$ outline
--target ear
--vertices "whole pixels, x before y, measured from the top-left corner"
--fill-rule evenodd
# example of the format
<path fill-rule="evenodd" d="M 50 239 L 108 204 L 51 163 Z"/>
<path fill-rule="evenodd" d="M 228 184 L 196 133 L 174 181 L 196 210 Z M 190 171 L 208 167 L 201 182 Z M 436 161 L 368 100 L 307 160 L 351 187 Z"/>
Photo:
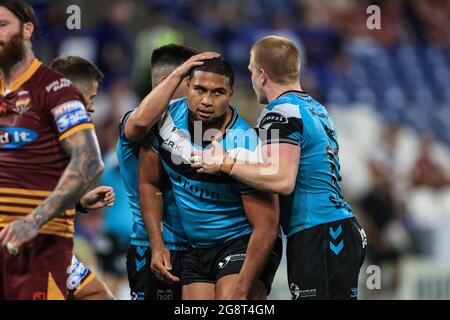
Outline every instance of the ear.
<path fill-rule="evenodd" d="M 229 97 L 232 97 L 234 93 L 234 89 L 232 88 L 231 87 Z"/>
<path fill-rule="evenodd" d="M 259 74 L 261 82 L 263 85 L 267 82 L 268 76 L 264 69 L 261 68 L 260 71 L 260 76 Z"/>
<path fill-rule="evenodd" d="M 32 36 L 33 36 L 34 30 L 35 29 L 34 24 L 30 22 L 25 22 L 23 26 L 23 35 L 25 40 L 31 40 Z"/>

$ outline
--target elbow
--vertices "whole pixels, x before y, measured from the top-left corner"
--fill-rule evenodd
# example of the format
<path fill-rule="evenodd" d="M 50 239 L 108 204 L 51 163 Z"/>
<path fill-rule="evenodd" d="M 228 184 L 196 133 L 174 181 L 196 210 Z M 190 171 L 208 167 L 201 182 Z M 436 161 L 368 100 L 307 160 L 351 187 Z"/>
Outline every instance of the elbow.
<path fill-rule="evenodd" d="M 90 169 L 85 171 L 88 178 L 91 182 L 98 178 L 104 171 L 105 167 L 103 162 L 101 158 L 95 158 L 91 163 Z"/>
<path fill-rule="evenodd" d="M 284 179 L 280 182 L 278 190 L 275 192 L 281 195 L 286 196 L 290 195 L 294 190 L 295 186 L 295 180 L 291 179 Z"/>
<path fill-rule="evenodd" d="M 142 121 L 137 120 L 135 121 L 130 121 L 129 128 L 125 132 L 125 134 L 128 140 L 135 142 L 141 141 L 145 136 L 148 132 L 151 127 L 151 123 L 149 126 L 149 123 L 145 123 Z"/>

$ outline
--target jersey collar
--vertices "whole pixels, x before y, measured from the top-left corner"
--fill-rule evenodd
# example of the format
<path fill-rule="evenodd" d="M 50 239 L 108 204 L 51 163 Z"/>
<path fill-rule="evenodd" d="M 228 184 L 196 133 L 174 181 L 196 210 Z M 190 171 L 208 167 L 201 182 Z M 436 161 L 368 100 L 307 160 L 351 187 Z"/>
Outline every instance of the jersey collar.
<path fill-rule="evenodd" d="M 279 95 L 276 99 L 278 99 L 283 96 L 290 93 L 295 93 L 303 95 L 308 95 L 308 93 L 304 91 L 296 90 L 289 90 L 287 91 L 286 91 Z"/>
<path fill-rule="evenodd" d="M 18 89 L 33 76 L 42 64 L 38 59 L 34 59 L 33 61 L 25 71 L 14 81 L 10 84 L 10 88 L 7 88 L 5 83 L 3 77 L 0 77 L 0 87 L 1 93 L 2 95 L 6 95 L 8 93 L 16 91 Z"/>

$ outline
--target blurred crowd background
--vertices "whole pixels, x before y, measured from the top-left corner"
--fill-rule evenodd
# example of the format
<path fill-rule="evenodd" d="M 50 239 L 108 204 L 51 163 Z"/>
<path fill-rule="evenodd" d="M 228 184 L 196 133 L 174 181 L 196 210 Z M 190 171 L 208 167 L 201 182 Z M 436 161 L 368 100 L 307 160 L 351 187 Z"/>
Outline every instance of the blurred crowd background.
<path fill-rule="evenodd" d="M 120 178 L 115 151 L 119 120 L 126 110 L 137 106 L 150 89 L 150 56 L 153 49 L 171 42 L 189 45 L 198 49 L 219 51 L 232 63 L 238 76 L 233 102 L 250 124 L 254 124 L 261 109 L 253 93 L 247 68 L 250 46 L 260 37 L 270 34 L 284 35 L 294 41 L 302 52 L 301 82 L 305 91 L 327 106 L 336 123 L 341 145 L 340 154 L 344 193 L 369 236 L 369 253 L 361 273 L 360 296 L 364 299 L 450 299 L 450 105 L 450 0 L 210 0 L 102 0 L 56 1 L 36 0 L 30 1 L 39 16 L 40 28 L 34 47 L 39 58 L 47 63 L 61 54 L 79 55 L 95 62 L 105 74 L 96 105 L 94 120 L 107 168 L 100 183 L 113 186 L 116 191 L 116 202 L 114 208 L 79 216 L 77 220 L 77 252 L 81 260 L 102 275 L 120 298 L 129 299 L 125 267 L 125 257 L 131 225 L 131 218 Z M 277 274 L 270 299 L 290 299 L 284 260 Z M 365 11 L 370 4 L 381 7 L 381 30 L 368 30 L 366 23 L 369 16 Z M 66 23 L 68 18 L 67 7 L 75 3 L 81 10 L 81 30 L 68 30 Z M 366 282 L 374 283 L 374 274 L 366 271 L 369 265 L 378 265 L 381 271 L 380 288 L 369 290 Z"/>

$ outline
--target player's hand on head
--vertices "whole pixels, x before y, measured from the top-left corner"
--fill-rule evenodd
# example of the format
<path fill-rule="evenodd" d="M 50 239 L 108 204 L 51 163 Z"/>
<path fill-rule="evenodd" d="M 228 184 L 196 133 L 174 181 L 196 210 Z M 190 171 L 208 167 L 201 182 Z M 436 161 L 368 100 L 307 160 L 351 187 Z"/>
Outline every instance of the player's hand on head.
<path fill-rule="evenodd" d="M 180 281 L 180 279 L 172 274 L 169 270 L 172 270 L 170 251 L 165 247 L 157 248 L 152 247 L 152 258 L 150 267 L 152 271 L 156 276 L 160 280 L 167 283 L 171 284 Z"/>
<path fill-rule="evenodd" d="M 218 139 L 213 138 L 212 143 L 209 147 L 203 150 L 193 150 L 191 156 L 191 167 L 196 168 L 198 173 L 217 174 L 220 172 L 220 168 L 222 163 L 224 159 L 227 154 L 221 144 L 216 140 Z"/>
<path fill-rule="evenodd" d="M 115 194 L 113 188 L 108 186 L 100 186 L 91 190 L 81 197 L 80 202 L 83 208 L 90 210 L 100 209 L 106 206 L 110 207 L 114 205 L 115 198 Z"/>
<path fill-rule="evenodd" d="M 7 225 L 0 233 L 0 242 L 2 247 L 6 247 L 8 252 L 14 255 L 18 255 L 20 247 L 25 243 L 29 241 L 38 235 L 39 226 L 33 218 L 31 214 L 22 219 L 14 221 Z"/>
<path fill-rule="evenodd" d="M 173 71 L 174 73 L 175 74 L 181 78 L 184 78 L 189 75 L 190 71 L 193 67 L 202 65 L 204 62 L 204 60 L 212 59 L 220 57 L 220 54 L 216 52 L 208 51 L 193 56 Z"/>

